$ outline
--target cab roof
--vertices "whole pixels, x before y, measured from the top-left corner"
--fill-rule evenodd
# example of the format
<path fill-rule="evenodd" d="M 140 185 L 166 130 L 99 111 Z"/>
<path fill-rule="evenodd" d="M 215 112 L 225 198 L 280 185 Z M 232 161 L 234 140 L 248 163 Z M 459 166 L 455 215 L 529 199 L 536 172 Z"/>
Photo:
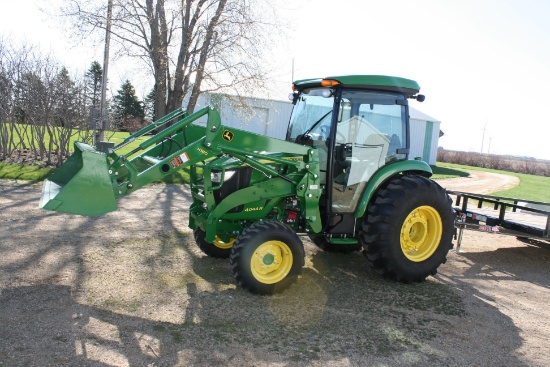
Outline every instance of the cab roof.
<path fill-rule="evenodd" d="M 413 96 L 419 92 L 420 87 L 416 81 L 399 77 L 379 75 L 346 75 L 342 76 L 332 76 L 324 78 L 308 79 L 298 80 L 293 83 L 293 89 L 300 91 L 304 89 L 327 86 L 340 86 L 344 87 L 397 92 L 402 93 L 408 96 Z"/>

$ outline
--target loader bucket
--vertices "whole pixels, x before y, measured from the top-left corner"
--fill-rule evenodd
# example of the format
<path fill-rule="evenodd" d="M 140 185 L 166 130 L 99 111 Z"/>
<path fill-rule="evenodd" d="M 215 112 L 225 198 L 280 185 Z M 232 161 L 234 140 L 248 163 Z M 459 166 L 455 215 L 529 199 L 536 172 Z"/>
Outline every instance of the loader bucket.
<path fill-rule="evenodd" d="M 106 153 L 100 153 L 87 144 L 76 142 L 74 146 L 74 152 L 61 167 L 56 170 L 44 183 L 40 203 L 40 208 L 60 212 L 90 216 L 100 215 L 117 209 L 117 205 L 113 187 L 109 173 L 109 164 Z"/>

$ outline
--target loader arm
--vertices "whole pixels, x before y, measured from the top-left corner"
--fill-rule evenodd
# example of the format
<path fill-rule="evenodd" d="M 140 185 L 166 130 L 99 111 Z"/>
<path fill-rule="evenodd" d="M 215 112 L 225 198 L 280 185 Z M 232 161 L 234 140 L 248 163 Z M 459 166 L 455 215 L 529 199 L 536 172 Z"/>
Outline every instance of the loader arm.
<path fill-rule="evenodd" d="M 103 214 L 117 209 L 117 199 L 183 169 L 220 156 L 229 156 L 266 175 L 266 180 L 261 186 L 228 198 L 227 203 L 246 203 L 262 198 L 268 199 L 294 195 L 301 201 L 307 222 L 314 233 L 321 230 L 319 207 L 320 190 L 318 156 L 315 148 L 255 134 L 238 129 L 223 126 L 218 111 L 212 107 L 206 107 L 190 115 L 184 112 L 170 116 L 171 119 L 183 116 L 181 120 L 149 138 L 129 153 L 121 155 L 116 154 L 117 150 L 133 141 L 138 137 L 154 129 L 150 127 L 142 129 L 105 154 L 84 143 L 75 142 L 75 150 L 67 162 L 46 180 L 43 188 L 40 207 L 49 210 L 91 216 Z M 209 212 L 209 240 L 213 235 L 217 220 L 233 206 L 225 203 Z M 206 114 L 208 118 L 206 128 L 192 123 Z M 212 186 L 204 190 L 214 190 Z"/>

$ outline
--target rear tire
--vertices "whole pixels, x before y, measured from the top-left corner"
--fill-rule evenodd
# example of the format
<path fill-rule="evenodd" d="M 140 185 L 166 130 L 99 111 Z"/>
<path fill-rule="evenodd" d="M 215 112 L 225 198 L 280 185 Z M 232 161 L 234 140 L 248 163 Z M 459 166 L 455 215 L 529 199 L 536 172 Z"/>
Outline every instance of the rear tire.
<path fill-rule="evenodd" d="M 402 176 L 391 180 L 387 185 L 379 190 L 371 201 L 363 218 L 361 239 L 364 254 L 376 272 L 405 283 L 422 281 L 430 275 L 435 275 L 439 266 L 446 262 L 447 253 L 453 246 L 452 240 L 454 231 L 454 214 L 452 209 L 451 200 L 444 189 L 432 180 L 419 176 Z"/>
<path fill-rule="evenodd" d="M 231 239 L 228 243 L 221 240 L 217 235 L 213 243 L 208 243 L 205 239 L 205 232 L 198 228 L 193 231 L 195 239 L 198 246 L 203 252 L 209 256 L 217 258 L 229 258 L 232 247 L 236 239 Z"/>
<path fill-rule="evenodd" d="M 244 230 L 237 238 L 231 250 L 230 260 L 231 272 L 241 287 L 257 294 L 272 294 L 287 288 L 294 282 L 302 271 L 305 256 L 302 242 L 293 230 L 278 222 L 268 221 L 261 221 L 253 224 Z"/>

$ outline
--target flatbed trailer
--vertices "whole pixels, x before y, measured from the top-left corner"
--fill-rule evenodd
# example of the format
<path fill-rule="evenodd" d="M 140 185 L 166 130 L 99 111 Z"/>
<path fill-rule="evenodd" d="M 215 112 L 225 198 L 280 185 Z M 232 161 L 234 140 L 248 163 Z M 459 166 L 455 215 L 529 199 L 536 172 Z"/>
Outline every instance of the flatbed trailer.
<path fill-rule="evenodd" d="M 493 234 L 509 235 L 524 238 L 540 240 L 550 242 L 550 203 L 540 202 L 528 200 L 448 190 L 448 194 L 455 197 L 453 208 L 456 214 L 455 226 L 457 230 L 457 244 L 456 251 L 460 252 L 464 230 L 473 230 Z"/>

